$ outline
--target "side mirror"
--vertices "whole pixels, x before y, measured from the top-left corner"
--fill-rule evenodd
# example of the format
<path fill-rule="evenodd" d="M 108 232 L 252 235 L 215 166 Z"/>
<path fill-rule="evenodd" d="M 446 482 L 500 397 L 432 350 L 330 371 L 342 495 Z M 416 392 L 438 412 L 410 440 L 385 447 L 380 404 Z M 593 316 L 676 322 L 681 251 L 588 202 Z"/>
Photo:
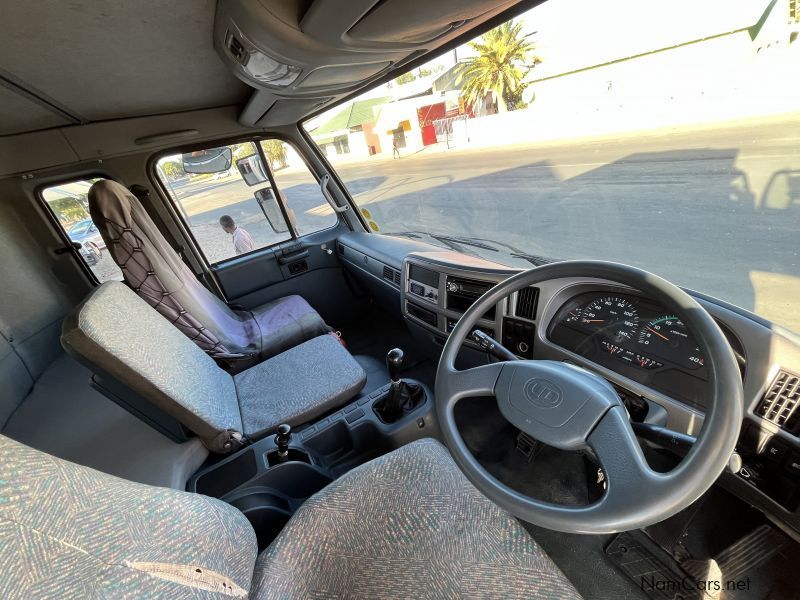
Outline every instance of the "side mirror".
<path fill-rule="evenodd" d="M 230 169 L 232 161 L 232 150 L 228 147 L 220 147 L 188 153 L 182 155 L 182 165 L 185 173 L 198 174 L 208 174 L 224 172 Z"/>
<path fill-rule="evenodd" d="M 800 170 L 793 170 L 785 169 L 773 173 L 768 182 L 762 195 L 761 208 L 777 210 L 786 210 L 792 208 L 794 204 L 800 200 Z"/>
<path fill-rule="evenodd" d="M 268 222 L 275 233 L 284 233 L 288 232 L 288 227 L 274 192 L 272 188 L 268 187 L 257 190 L 254 194 L 257 201 Z"/>
<path fill-rule="evenodd" d="M 253 154 L 236 160 L 236 166 L 242 178 L 248 186 L 253 186 L 268 181 L 266 170 L 258 154 Z"/>

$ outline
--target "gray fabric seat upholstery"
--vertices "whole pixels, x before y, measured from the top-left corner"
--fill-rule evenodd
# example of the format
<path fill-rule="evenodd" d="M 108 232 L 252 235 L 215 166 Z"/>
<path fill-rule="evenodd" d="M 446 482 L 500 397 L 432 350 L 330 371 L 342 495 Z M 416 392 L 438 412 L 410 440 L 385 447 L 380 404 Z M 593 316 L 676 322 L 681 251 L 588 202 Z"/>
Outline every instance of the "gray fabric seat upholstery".
<path fill-rule="evenodd" d="M 235 508 L 217 500 L 180 491 L 134 483 L 53 457 L 0 435 L 0 545 L 0 598 L 225 598 L 209 589 L 220 589 L 224 581 L 230 591 L 244 597 L 251 586 L 253 567 L 257 552 L 256 537 L 247 519 Z"/>
<path fill-rule="evenodd" d="M 285 422 L 294 425 L 310 420 L 340 405 L 354 396 L 366 382 L 366 374 L 361 366 L 331 334 L 317 337 L 235 375 L 234 379 L 245 435 L 255 439 L 272 431 L 276 424 Z M 264 390 L 275 390 L 268 405 L 263 402 Z M 313 385 L 306 385 L 305 379 L 313 380 Z M 356 391 L 354 382 L 361 382 Z"/>
<path fill-rule="evenodd" d="M 403 598 L 534 598 L 542 600 L 579 598 L 577 591 L 517 520 L 487 499 L 467 480 L 443 445 L 433 439 L 411 443 L 348 472 L 304 503 L 272 544 L 258 558 L 250 597 L 269 599 L 348 597 L 376 599 Z"/>
<path fill-rule="evenodd" d="M 580 597 L 566 578 L 516 520 L 486 499 L 462 475 L 444 447 L 432 440 L 417 441 L 353 470 L 305 502 L 270 547 L 257 558 L 255 534 L 240 511 L 214 498 L 127 482 L 47 455 L 0 436 L 0 529 L 0 594 L 4 598 L 31 597 L 208 598 L 290 599 L 295 598 L 503 598 L 572 599 Z"/>
<path fill-rule="evenodd" d="M 108 180 L 101 180 L 92 185 L 88 195 L 90 214 L 115 262 L 119 265 L 128 285 L 185 335 L 211 356 L 229 362 L 235 370 L 240 370 L 290 348 L 304 341 L 331 331 L 316 311 L 300 296 L 291 296 L 278 299 L 249 311 L 233 310 L 203 286 L 168 243 L 136 197 L 121 184 Z"/>
<path fill-rule="evenodd" d="M 95 372 L 112 377 L 182 423 L 201 438 L 211 451 L 228 452 L 241 445 L 242 434 L 255 438 L 270 432 L 280 423 L 301 424 L 355 396 L 365 383 L 366 375 L 357 362 L 332 335 L 318 336 L 235 375 L 230 374 L 121 282 L 108 282 L 98 287 L 65 319 L 62 329 L 62 344 L 67 351 Z"/>

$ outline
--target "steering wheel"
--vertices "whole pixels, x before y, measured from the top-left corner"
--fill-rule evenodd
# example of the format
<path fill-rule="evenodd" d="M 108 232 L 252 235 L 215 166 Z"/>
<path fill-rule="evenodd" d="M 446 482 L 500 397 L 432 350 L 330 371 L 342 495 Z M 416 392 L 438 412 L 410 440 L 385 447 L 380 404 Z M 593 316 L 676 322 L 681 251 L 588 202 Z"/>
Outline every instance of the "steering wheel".
<path fill-rule="evenodd" d="M 673 284 L 646 271 L 615 263 L 595 261 L 564 261 L 523 271 L 496 285 L 473 304 L 460 319 L 445 344 L 436 374 L 436 409 L 442 433 L 454 459 L 471 482 L 490 499 L 520 519 L 553 530 L 577 533 L 611 533 L 644 527 L 668 518 L 697 500 L 718 478 L 734 450 L 743 418 L 743 392 L 739 369 L 729 343 L 713 319 L 694 299 Z M 551 279 L 589 277 L 615 281 L 638 290 L 678 314 L 704 350 L 711 396 L 704 422 L 695 444 L 677 467 L 667 473 L 655 472 L 648 466 L 623 404 L 613 387 L 604 379 L 581 368 L 553 360 L 530 360 L 494 363 L 459 371 L 454 366 L 457 354 L 479 317 L 510 293 Z M 504 419 L 533 438 L 561 450 L 592 449 L 605 472 L 607 487 L 602 499 L 584 506 L 563 506 L 541 501 L 517 492 L 492 476 L 471 454 L 458 431 L 453 408 L 463 397 L 494 396 Z"/>

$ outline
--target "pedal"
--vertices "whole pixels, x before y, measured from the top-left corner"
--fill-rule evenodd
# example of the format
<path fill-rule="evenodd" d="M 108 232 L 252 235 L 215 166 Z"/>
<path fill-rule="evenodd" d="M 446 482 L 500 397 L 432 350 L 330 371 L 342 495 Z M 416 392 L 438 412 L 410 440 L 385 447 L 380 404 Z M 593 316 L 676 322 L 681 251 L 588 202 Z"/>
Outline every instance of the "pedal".
<path fill-rule="evenodd" d="M 542 446 L 542 443 L 521 431 L 517 434 L 515 446 L 516 450 L 526 457 L 527 461 L 531 462 L 540 451 Z"/>

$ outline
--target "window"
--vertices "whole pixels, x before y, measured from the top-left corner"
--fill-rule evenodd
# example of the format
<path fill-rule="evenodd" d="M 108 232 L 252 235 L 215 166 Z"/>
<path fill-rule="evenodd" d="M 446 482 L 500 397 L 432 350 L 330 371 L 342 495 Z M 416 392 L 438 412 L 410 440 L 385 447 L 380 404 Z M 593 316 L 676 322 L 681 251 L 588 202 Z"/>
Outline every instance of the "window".
<path fill-rule="evenodd" d="M 209 263 L 214 264 L 292 239 L 293 234 L 284 217 L 284 207 L 298 236 L 335 225 L 337 218 L 324 199 L 314 177 L 295 150 L 285 142 L 278 140 L 265 140 L 262 146 L 278 190 L 273 189 L 267 169 L 262 162 L 258 147 L 251 141 L 186 153 L 162 157 L 156 164 L 156 174 L 179 208 L 180 212 Z"/>
<path fill-rule="evenodd" d="M 88 209 L 88 192 L 91 186 L 98 179 L 84 179 L 47 187 L 42 192 L 42 197 L 67 236 L 75 245 L 79 244 L 78 252 L 81 258 L 100 283 L 113 280 L 121 281 L 124 277 L 108 251 L 99 231 L 92 221 Z"/>
<path fill-rule="evenodd" d="M 264 153 L 271 165 L 275 183 L 285 198 L 290 216 L 293 220 L 299 235 L 304 235 L 331 227 L 337 223 L 337 216 L 322 195 L 319 184 L 295 149 L 290 145 L 280 140 L 273 139 L 262 142 Z"/>
<path fill-rule="evenodd" d="M 800 118 L 800 78 L 788 76 L 800 63 L 796 24 L 787 23 L 784 3 L 679 0 L 654 20 L 651 4 L 633 0 L 614 0 L 615 7 L 577 0 L 547 2 L 406 74 L 304 122 L 303 127 L 335 167 L 373 232 L 412 238 L 521 268 L 556 259 L 601 259 L 637 265 L 683 286 L 726 300 L 800 333 Z"/>

